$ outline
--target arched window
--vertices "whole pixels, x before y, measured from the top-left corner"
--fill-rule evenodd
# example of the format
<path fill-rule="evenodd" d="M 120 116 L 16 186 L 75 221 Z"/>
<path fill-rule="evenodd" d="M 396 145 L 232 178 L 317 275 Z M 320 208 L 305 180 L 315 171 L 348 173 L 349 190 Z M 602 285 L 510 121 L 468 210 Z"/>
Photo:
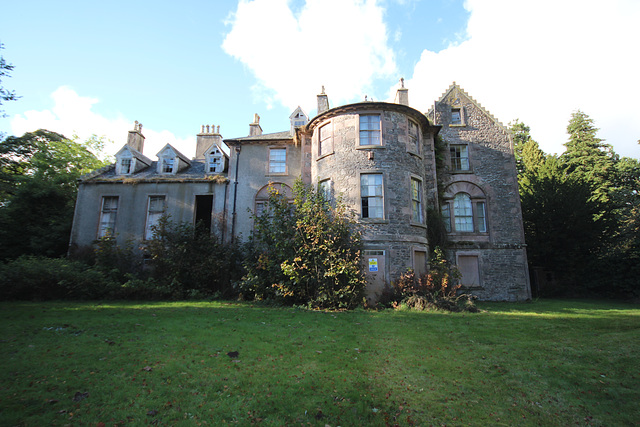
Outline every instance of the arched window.
<path fill-rule="evenodd" d="M 474 184 L 469 182 L 455 182 L 446 189 L 444 196 L 444 202 L 442 206 L 442 215 L 445 227 L 447 232 L 460 233 L 488 233 L 486 209 L 486 197 L 481 188 Z"/>
<path fill-rule="evenodd" d="M 293 200 L 293 193 L 291 187 L 285 184 L 281 183 L 270 183 L 259 190 L 256 195 L 255 199 L 254 212 L 255 216 L 260 216 L 267 212 L 268 212 L 268 202 L 270 195 L 270 191 L 275 191 L 282 195 L 289 200 Z"/>
<path fill-rule="evenodd" d="M 474 232 L 473 221 L 473 213 L 471 199 L 469 195 L 465 193 L 459 193 L 455 195 L 453 204 L 454 208 L 455 228 L 454 226 L 456 232 Z"/>

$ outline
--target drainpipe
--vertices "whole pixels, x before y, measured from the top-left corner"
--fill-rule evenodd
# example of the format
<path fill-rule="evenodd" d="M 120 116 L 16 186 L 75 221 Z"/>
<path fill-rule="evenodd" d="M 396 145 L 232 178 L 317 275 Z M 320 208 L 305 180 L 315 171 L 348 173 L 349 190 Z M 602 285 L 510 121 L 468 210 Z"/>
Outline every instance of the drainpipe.
<path fill-rule="evenodd" d="M 222 242 L 226 242 L 227 241 L 226 237 L 227 225 L 226 220 L 227 222 L 227 204 L 228 190 L 229 180 L 227 179 L 225 183 L 224 201 L 223 204 L 223 217 L 222 222 L 223 226 L 222 233 Z"/>
<path fill-rule="evenodd" d="M 237 195 L 239 161 L 239 158 L 241 150 L 241 146 L 239 145 L 235 147 L 236 155 L 236 163 L 234 183 L 234 190 L 233 207 L 232 216 L 231 239 L 231 243 L 235 242 L 235 229 L 236 219 L 237 211 L 236 213 Z"/>

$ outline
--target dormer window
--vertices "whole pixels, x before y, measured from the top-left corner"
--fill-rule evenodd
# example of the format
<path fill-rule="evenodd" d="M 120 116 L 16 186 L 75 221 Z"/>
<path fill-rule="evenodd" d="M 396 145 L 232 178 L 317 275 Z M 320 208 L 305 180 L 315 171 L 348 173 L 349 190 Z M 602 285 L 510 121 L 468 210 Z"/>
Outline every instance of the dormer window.
<path fill-rule="evenodd" d="M 298 106 L 290 116 L 290 134 L 293 136 L 295 133 L 295 129 L 300 128 L 308 123 L 309 119 L 305 112 Z"/>
<path fill-rule="evenodd" d="M 126 151 L 122 151 L 118 157 L 118 173 L 122 175 L 127 175 L 133 173 L 133 158 L 130 152 L 125 150 Z"/>
<path fill-rule="evenodd" d="M 158 159 L 157 164 L 157 174 L 176 174 L 190 166 L 190 161 L 183 155 L 169 144 L 167 144 L 157 155 Z"/>
<path fill-rule="evenodd" d="M 223 172 L 224 165 L 222 159 L 222 153 L 216 148 L 208 153 L 207 164 L 207 171 L 210 173 L 219 173 Z"/>
<path fill-rule="evenodd" d="M 164 157 L 162 160 L 162 170 L 161 168 L 162 173 L 173 173 L 174 167 L 174 158 Z"/>
<path fill-rule="evenodd" d="M 121 174 L 129 174 L 131 173 L 132 159 L 130 158 L 122 158 L 121 161 L 121 165 L 120 170 Z"/>
<path fill-rule="evenodd" d="M 304 126 L 307 122 L 308 119 L 307 118 L 304 114 L 300 113 L 299 113 L 295 115 L 294 120 L 294 125 L 295 127 L 299 127 Z"/>

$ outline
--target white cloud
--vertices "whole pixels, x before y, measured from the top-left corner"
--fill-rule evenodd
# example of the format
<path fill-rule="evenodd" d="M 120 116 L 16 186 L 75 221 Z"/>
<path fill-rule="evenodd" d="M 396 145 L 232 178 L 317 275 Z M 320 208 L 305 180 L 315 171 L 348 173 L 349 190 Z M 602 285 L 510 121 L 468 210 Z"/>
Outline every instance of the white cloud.
<path fill-rule="evenodd" d="M 113 155 L 126 143 L 129 130 L 133 129 L 133 120 L 126 119 L 121 115 L 115 118 L 108 118 L 101 115 L 92 110 L 93 106 L 98 103 L 98 99 L 80 96 L 71 88 L 62 86 L 51 94 L 54 104 L 52 109 L 39 111 L 31 110 L 14 116 L 11 121 L 12 135 L 19 135 L 42 128 L 60 133 L 68 137 L 78 135 L 82 141 L 93 135 L 101 136 L 110 141 L 105 144 L 105 154 Z M 189 157 L 195 149 L 195 142 L 190 139 L 180 139 L 167 130 L 157 131 L 142 127 L 145 138 L 144 154 L 153 159 L 155 155 L 165 144 L 170 143 L 180 151 Z"/>
<path fill-rule="evenodd" d="M 225 52 L 239 60 L 252 70 L 262 87 L 273 94 L 273 98 L 291 109 L 295 108 L 301 100 L 314 100 L 324 84 L 334 105 L 361 98 L 371 90 L 374 79 L 395 76 L 396 70 L 394 53 L 388 44 L 388 31 L 383 19 L 384 9 L 374 0 L 307 0 L 305 5 L 294 14 L 287 0 L 241 0 L 236 11 L 229 19 L 231 28 L 222 45 Z M 302 107 L 309 111 L 315 107 L 310 104 Z"/>
<path fill-rule="evenodd" d="M 594 119 L 602 137 L 623 155 L 638 157 L 637 141 L 640 136 L 640 122 L 635 104 L 640 95 L 636 49 L 640 41 L 637 24 L 640 20 L 640 3 L 636 0 L 614 0 L 607 2 L 591 0 L 547 0 L 525 1 L 501 0 L 466 0 L 465 7 L 470 13 L 466 40 L 438 52 L 424 51 L 411 79 L 407 80 L 412 105 L 422 109 L 431 105 L 454 80 L 505 124 L 517 118 L 531 127 L 533 136 L 546 152 L 563 152 L 566 135 L 566 127 L 572 111 L 580 109 Z"/>

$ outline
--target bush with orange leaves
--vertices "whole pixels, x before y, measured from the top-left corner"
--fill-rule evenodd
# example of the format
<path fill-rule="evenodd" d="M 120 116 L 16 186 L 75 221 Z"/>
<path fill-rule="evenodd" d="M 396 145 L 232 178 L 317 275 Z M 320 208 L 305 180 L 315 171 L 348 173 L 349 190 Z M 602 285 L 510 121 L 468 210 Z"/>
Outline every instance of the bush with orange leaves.
<path fill-rule="evenodd" d="M 461 277 L 459 270 L 446 259 L 443 252 L 440 248 L 435 248 L 434 253 L 430 260 L 430 268 L 428 272 L 418 277 L 412 270 L 406 272 L 393 282 L 391 288 L 386 289 L 381 299 L 382 304 L 390 304 L 394 308 L 406 307 L 419 310 L 438 309 L 457 312 L 461 311 L 478 312 L 477 308 L 473 302 L 474 297 L 468 294 L 461 293 L 459 281 Z"/>

